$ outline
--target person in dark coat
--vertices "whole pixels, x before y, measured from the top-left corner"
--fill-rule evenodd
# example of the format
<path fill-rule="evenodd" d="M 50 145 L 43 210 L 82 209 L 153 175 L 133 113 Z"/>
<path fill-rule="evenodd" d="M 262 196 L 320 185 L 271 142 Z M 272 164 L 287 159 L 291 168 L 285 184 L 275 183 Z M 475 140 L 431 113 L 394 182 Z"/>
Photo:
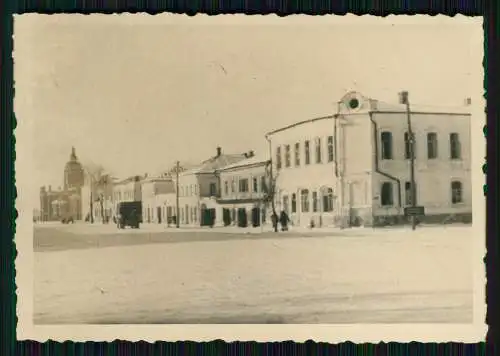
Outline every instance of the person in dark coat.
<path fill-rule="evenodd" d="M 278 231 L 277 229 L 278 221 L 278 217 L 276 213 L 277 212 L 273 212 L 271 216 L 271 218 L 273 229 L 274 231 Z"/>
<path fill-rule="evenodd" d="M 288 225 L 289 221 L 290 221 L 288 216 L 285 211 L 281 211 L 280 215 L 280 219 L 281 229 L 283 231 L 288 231 Z"/>

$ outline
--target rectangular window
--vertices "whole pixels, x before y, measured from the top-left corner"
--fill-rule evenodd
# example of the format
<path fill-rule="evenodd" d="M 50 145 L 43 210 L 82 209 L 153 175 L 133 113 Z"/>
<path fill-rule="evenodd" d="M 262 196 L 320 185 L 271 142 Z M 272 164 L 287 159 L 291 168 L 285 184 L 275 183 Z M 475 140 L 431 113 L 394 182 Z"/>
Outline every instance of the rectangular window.
<path fill-rule="evenodd" d="M 282 165 L 282 161 L 281 148 L 279 145 L 276 149 L 276 166 L 277 170 L 281 169 Z"/>
<path fill-rule="evenodd" d="M 328 156 L 328 162 L 333 162 L 334 158 L 334 149 L 333 140 L 333 136 L 328 136 L 327 140 Z"/>
<path fill-rule="evenodd" d="M 318 163 L 318 164 L 322 162 L 322 157 L 321 142 L 321 138 L 316 138 L 315 141 L 315 153 L 316 163 Z"/>
<path fill-rule="evenodd" d="M 304 189 L 302 190 L 301 191 L 301 211 L 304 212 L 309 212 L 309 190 L 305 189 Z"/>
<path fill-rule="evenodd" d="M 265 193 L 267 193 L 267 187 L 266 176 L 261 176 L 261 191 Z"/>
<path fill-rule="evenodd" d="M 216 183 L 210 183 L 210 196 L 216 196 L 217 194 Z"/>
<path fill-rule="evenodd" d="M 240 193 L 244 193 L 248 192 L 249 188 L 249 184 L 248 179 L 240 179 L 239 182 L 239 191 Z"/>
<path fill-rule="evenodd" d="M 304 148 L 305 160 L 305 164 L 308 165 L 310 164 L 310 140 L 309 142 L 308 140 L 304 142 Z"/>
<path fill-rule="evenodd" d="M 428 159 L 436 159 L 438 155 L 438 142 L 437 133 L 433 132 L 431 132 L 427 134 L 427 147 Z"/>
<path fill-rule="evenodd" d="M 317 212 L 318 210 L 318 196 L 317 192 L 313 192 L 312 194 L 313 206 L 312 205 L 313 212 Z"/>
<path fill-rule="evenodd" d="M 295 151 L 294 149 L 295 157 L 295 165 L 296 167 L 300 166 L 300 143 L 295 143 Z"/>
<path fill-rule="evenodd" d="M 381 133 L 381 159 L 385 160 L 389 160 L 393 159 L 393 155 L 392 148 L 393 144 L 392 143 L 392 133 L 390 132 L 385 131 Z"/>
<path fill-rule="evenodd" d="M 253 180 L 253 192 L 258 192 L 258 179 L 254 177 Z"/>
<path fill-rule="evenodd" d="M 291 150 L 290 145 L 286 145 L 285 148 L 285 165 L 287 168 L 291 166 Z"/>
<path fill-rule="evenodd" d="M 450 136 L 450 158 L 453 160 L 458 159 L 456 160 L 461 159 L 461 146 L 458 133 L 451 133 Z"/>
<path fill-rule="evenodd" d="M 234 193 L 235 193 L 236 189 L 236 184 L 234 179 L 232 179 L 231 184 L 231 192 Z"/>
<path fill-rule="evenodd" d="M 451 192 L 452 204 L 456 204 L 464 202 L 463 201 L 463 192 L 462 183 L 458 181 L 453 181 L 451 184 Z"/>
<path fill-rule="evenodd" d="M 224 190 L 226 195 L 228 195 L 229 191 L 229 185 L 228 181 L 224 181 Z"/>

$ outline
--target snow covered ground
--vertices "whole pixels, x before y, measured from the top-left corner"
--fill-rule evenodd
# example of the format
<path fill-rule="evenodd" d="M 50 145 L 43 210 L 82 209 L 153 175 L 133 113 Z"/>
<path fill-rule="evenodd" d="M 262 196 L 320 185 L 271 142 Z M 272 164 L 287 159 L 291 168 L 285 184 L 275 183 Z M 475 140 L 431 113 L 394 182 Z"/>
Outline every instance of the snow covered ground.
<path fill-rule="evenodd" d="M 344 236 L 309 236 L 301 238 L 287 238 L 280 234 L 266 239 L 235 239 L 212 241 L 194 241 L 182 243 L 163 243 L 39 252 L 35 252 L 34 293 L 34 322 L 42 324 L 185 323 L 437 323 L 468 323 L 472 321 L 472 229 L 468 227 L 420 228 L 413 233 L 407 229 L 364 230 L 363 234 L 346 232 Z"/>

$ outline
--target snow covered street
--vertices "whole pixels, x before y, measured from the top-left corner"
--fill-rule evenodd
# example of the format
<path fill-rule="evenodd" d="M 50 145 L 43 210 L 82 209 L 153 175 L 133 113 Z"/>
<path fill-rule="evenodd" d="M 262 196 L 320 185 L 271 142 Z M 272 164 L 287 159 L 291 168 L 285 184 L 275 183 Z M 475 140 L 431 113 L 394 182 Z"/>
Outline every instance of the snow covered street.
<path fill-rule="evenodd" d="M 235 234 L 220 240 L 217 232 L 199 232 L 207 238 L 190 240 L 188 231 L 183 243 L 168 243 L 173 235 L 168 231 L 158 232 L 161 239 L 148 231 L 149 237 L 140 244 L 116 242 L 77 248 L 39 250 L 35 253 L 34 300 L 35 323 L 46 324 L 72 323 L 110 324 L 119 323 L 349 323 L 467 323 L 472 321 L 472 228 L 465 226 L 441 228 L 422 228 L 413 233 L 407 229 L 347 231 L 343 233 L 296 236 L 277 234 L 259 238 L 243 237 Z M 68 238 L 88 239 L 89 235 L 76 235 L 51 227 L 43 227 L 44 234 L 66 234 Z M 35 232 L 35 251 L 40 232 L 39 227 Z M 104 234 L 96 238 L 105 241 Z"/>

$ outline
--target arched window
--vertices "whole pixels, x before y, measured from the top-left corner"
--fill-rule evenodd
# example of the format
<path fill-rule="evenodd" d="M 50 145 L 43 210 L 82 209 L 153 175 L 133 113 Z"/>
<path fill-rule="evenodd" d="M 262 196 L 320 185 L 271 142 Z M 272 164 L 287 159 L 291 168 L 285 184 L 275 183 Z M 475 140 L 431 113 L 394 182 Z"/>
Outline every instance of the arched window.
<path fill-rule="evenodd" d="M 460 159 L 461 157 L 461 146 L 458 133 L 451 133 L 450 136 L 450 158 L 453 159 Z"/>
<path fill-rule="evenodd" d="M 393 159 L 393 154 L 392 150 L 393 146 L 392 139 L 392 133 L 387 131 L 385 131 L 381 133 L 381 158 L 384 160 L 388 160 Z"/>
<path fill-rule="evenodd" d="M 323 196 L 323 211 L 325 212 L 329 212 L 333 211 L 333 190 L 332 188 L 328 188 Z"/>
<path fill-rule="evenodd" d="M 451 184 L 451 190 L 452 204 L 456 204 L 464 202 L 463 201 L 463 192 L 462 183 L 458 181 L 453 181 Z"/>
<path fill-rule="evenodd" d="M 292 194 L 291 205 L 291 209 L 292 213 L 296 213 L 297 207 L 296 194 L 294 193 Z"/>
<path fill-rule="evenodd" d="M 305 189 L 301 190 L 301 212 L 309 212 L 309 191 L 308 189 Z"/>
<path fill-rule="evenodd" d="M 389 182 L 384 182 L 381 187 L 381 205 L 384 206 L 393 206 L 394 202 L 393 201 L 393 184 Z"/>

